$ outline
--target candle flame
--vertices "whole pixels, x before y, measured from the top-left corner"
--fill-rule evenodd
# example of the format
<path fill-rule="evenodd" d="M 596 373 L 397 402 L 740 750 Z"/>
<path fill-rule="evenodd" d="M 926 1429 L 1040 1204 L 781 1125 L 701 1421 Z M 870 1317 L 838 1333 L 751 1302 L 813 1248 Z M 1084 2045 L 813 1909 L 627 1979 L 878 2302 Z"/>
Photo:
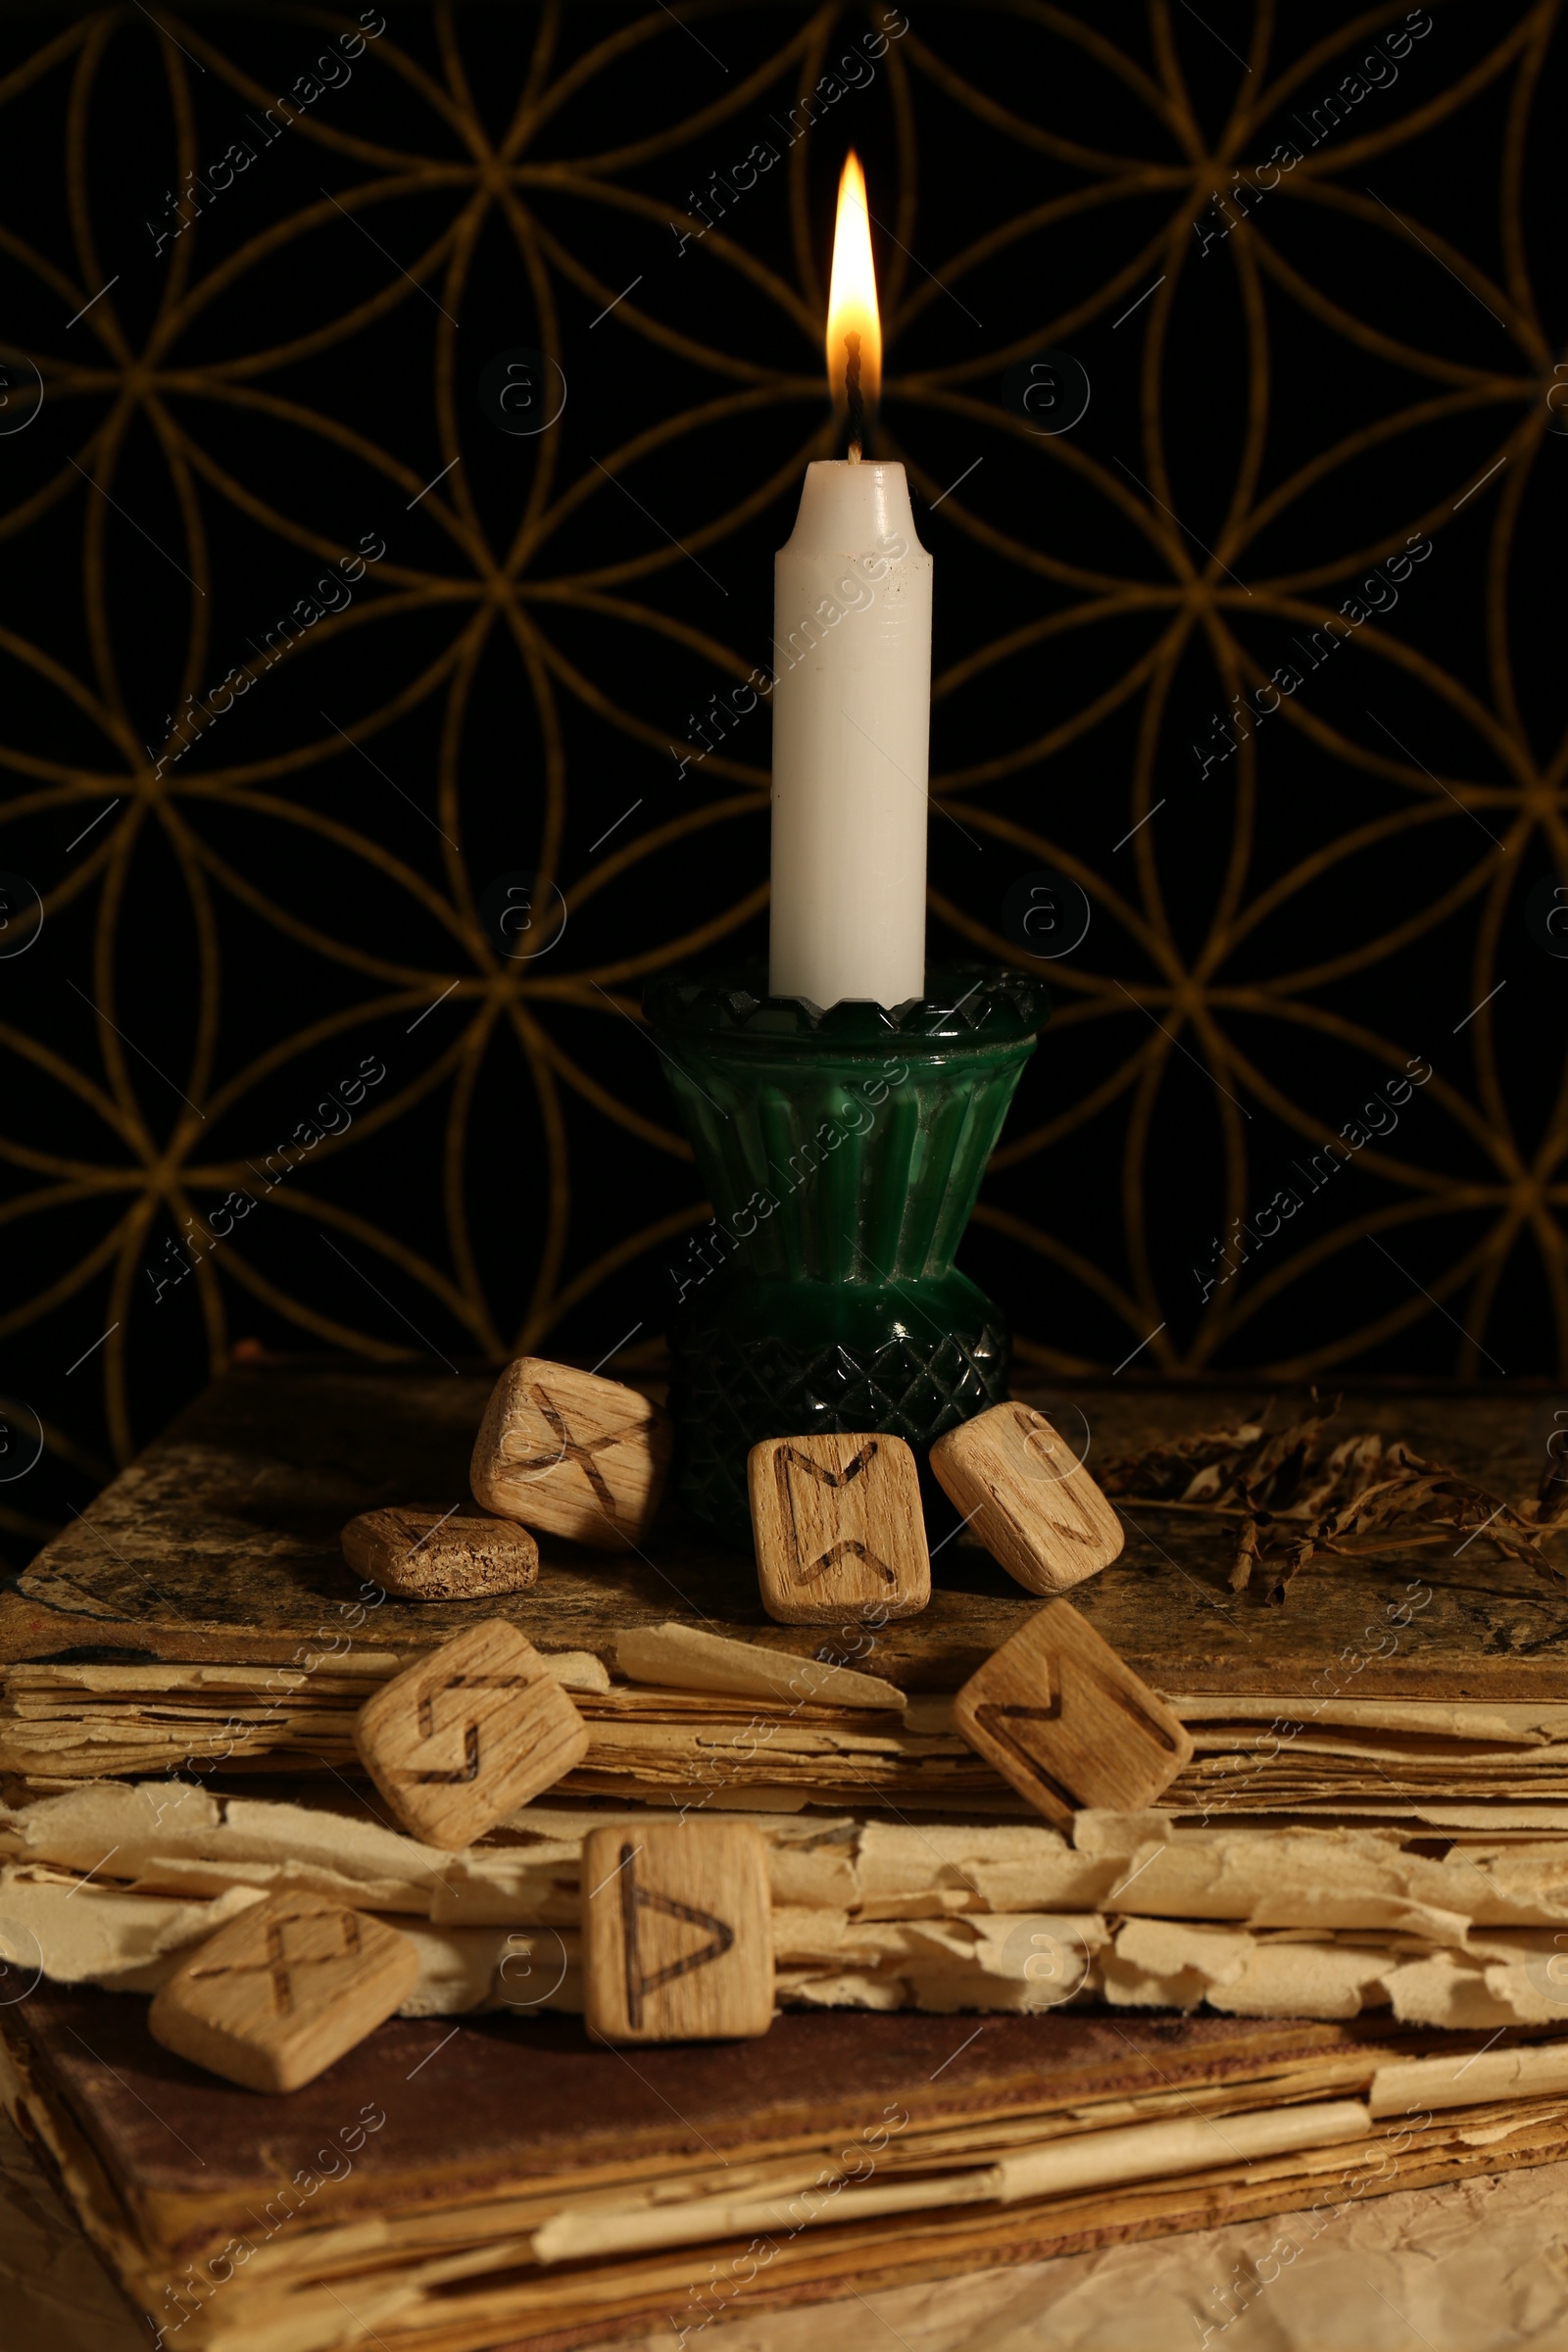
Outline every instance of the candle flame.
<path fill-rule="evenodd" d="M 869 219 L 864 177 L 857 155 L 851 149 L 844 164 L 839 189 L 826 335 L 827 368 L 834 403 L 841 414 L 850 407 L 855 361 L 858 356 L 859 394 L 867 415 L 874 412 L 880 392 L 882 342 L 869 233 Z M 849 337 L 858 337 L 858 346 L 846 342 Z"/>

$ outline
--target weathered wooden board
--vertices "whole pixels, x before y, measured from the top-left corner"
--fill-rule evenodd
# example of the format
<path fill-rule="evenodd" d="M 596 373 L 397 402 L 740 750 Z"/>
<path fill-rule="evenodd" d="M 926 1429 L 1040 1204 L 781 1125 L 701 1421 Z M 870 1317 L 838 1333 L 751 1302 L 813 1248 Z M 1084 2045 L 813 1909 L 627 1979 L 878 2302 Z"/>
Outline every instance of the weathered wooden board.
<path fill-rule="evenodd" d="M 326 1365 L 240 1371 L 216 1384 L 0 1595 L 0 1660 L 85 1657 L 288 1662 L 298 1647 L 364 1645 L 416 1654 L 473 1622 L 473 1610 L 509 1618 L 541 1648 L 611 1650 L 626 1626 L 686 1619 L 804 1655 L 827 1651 L 910 1689 L 956 1688 L 1040 1605 L 988 1557 L 950 1541 L 936 1551 L 931 1608 L 876 1630 L 775 1626 L 762 1611 L 751 1559 L 708 1545 L 665 1511 L 636 1552 L 599 1556 L 545 1536 L 537 1587 L 474 1603 L 386 1600 L 368 1609 L 338 1546 L 343 1523 L 372 1506 L 409 1501 L 442 1510 L 467 1501 L 467 1460 L 493 1378 L 403 1376 Z M 1568 1600 L 1529 1569 L 1492 1560 L 1485 1543 L 1423 1544 L 1376 1565 L 1313 1560 L 1279 1609 L 1226 1587 L 1232 1544 L 1220 1523 L 1133 1507 L 1122 1556 L 1075 1592 L 1075 1604 L 1142 1676 L 1162 1691 L 1568 1699 Z M 1535 1491 L 1555 1397 L 1544 1390 L 1519 1394 L 1348 1392 L 1343 1426 L 1379 1429 L 1515 1496 Z M 1094 1431 L 1087 1464 L 1240 1414 L 1268 1391 L 1132 1387 L 1122 1380 L 1073 1391 Z"/>

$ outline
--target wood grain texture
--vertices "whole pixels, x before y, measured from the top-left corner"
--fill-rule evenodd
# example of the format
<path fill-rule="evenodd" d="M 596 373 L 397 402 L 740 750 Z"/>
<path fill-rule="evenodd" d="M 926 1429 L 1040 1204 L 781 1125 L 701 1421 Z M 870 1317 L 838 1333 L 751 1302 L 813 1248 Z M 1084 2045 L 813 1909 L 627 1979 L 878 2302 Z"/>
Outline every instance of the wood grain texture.
<path fill-rule="evenodd" d="M 1058 1829 L 1070 1829 L 1076 1810 L 1095 1807 L 1134 1812 L 1154 1802 L 1193 1756 L 1193 1740 L 1178 1719 L 1065 1599 L 1057 1598 L 1039 1610 L 959 1690 L 954 1702 L 956 1723 L 964 1740 Z"/>
<path fill-rule="evenodd" d="M 470 1599 L 530 1589 L 538 1581 L 538 1544 L 527 1529 L 503 1519 L 463 1516 L 405 1506 L 390 1506 L 355 1517 L 341 1532 L 344 1559 L 355 1572 L 387 1592 L 411 1599 Z"/>
<path fill-rule="evenodd" d="M 924 1610 L 931 1595 L 930 1565 L 915 1459 L 907 1444 L 893 1435 L 825 1435 L 769 1440 L 750 1449 L 748 1478 L 759 1584 L 764 1608 L 779 1623 L 802 1625 L 833 1623 L 851 1612 L 878 1624 Z"/>
<path fill-rule="evenodd" d="M 491 1620 L 448 1642 L 387 1684 L 362 1708 L 355 1724 L 355 1744 L 367 1769 L 410 1834 L 449 1850 L 471 1844 L 508 1812 L 551 1787 L 586 1754 L 590 1737 L 582 1718 L 530 1642 L 506 1621 Z"/>
<path fill-rule="evenodd" d="M 1125 1541 L 1120 1519 L 1076 1455 L 1045 1416 L 1019 1400 L 996 1407 L 948 1433 L 930 1450 L 931 1469 L 975 1535 L 1014 1580 L 1032 1592 L 1049 1594 L 1070 1590 L 1118 1556 Z"/>
<path fill-rule="evenodd" d="M 396 2011 L 419 1976 L 418 1952 L 408 1937 L 374 1918 L 318 1895 L 270 1896 L 233 1920 L 192 1953 L 159 1990 L 150 2007 L 149 2030 L 163 2046 L 242 2086 L 264 2092 L 291 2092 L 311 2082 Z"/>
<path fill-rule="evenodd" d="M 755 2037 L 767 2032 L 773 2020 L 773 1961 L 766 1851 L 760 1834 L 751 1825 L 685 1819 L 678 1823 L 624 1826 L 592 1831 L 584 1841 L 581 1869 L 585 2020 L 590 2035 L 609 2043 Z"/>
<path fill-rule="evenodd" d="M 317 1364 L 235 1371 L 217 1383 L 0 1593 L 0 1658 L 297 1664 L 299 1654 L 368 1647 L 415 1657 L 469 1624 L 467 1604 L 382 1599 L 345 1568 L 338 1539 L 349 1517 L 411 1495 L 459 1505 L 492 1378 L 415 1375 Z M 1568 1622 L 1559 1597 L 1530 1569 L 1486 1557 L 1486 1544 L 1410 1545 L 1376 1561 L 1313 1560 L 1281 1609 L 1228 1590 L 1234 1521 L 1146 1509 L 1121 1508 L 1128 1544 L 1112 1564 L 1079 1589 L 1076 1605 L 1144 1679 L 1166 1693 L 1568 1700 Z M 548 1649 L 591 1650 L 610 1661 L 625 1630 L 678 1619 L 741 1636 L 785 1654 L 813 1655 L 824 1642 L 817 1629 L 773 1624 L 760 1604 L 753 1562 L 705 1541 L 666 1510 L 633 1554 L 591 1559 L 546 1534 L 537 1587 L 490 1605 Z M 1521 1382 L 1497 1392 L 1348 1390 L 1346 1425 L 1379 1431 L 1513 1495 L 1535 1492 L 1557 1392 Z M 1034 1604 L 989 1555 L 950 1543 L 937 1557 L 929 1608 L 831 1647 L 850 1663 L 910 1690 L 955 1689 L 1025 1621 Z M 1112 1385 L 1084 1382 L 1073 1392 L 1094 1432 L 1087 1464 L 1242 1416 L 1261 1401 L 1257 1388 L 1135 1386 L 1131 1372 Z M 1305 1391 L 1279 1384 L 1281 1412 L 1305 1401 Z M 1406 1617 L 1391 1649 L 1386 1639 L 1393 1610 Z"/>
<path fill-rule="evenodd" d="M 599 1549 L 625 1550 L 645 1535 L 661 1500 L 672 1446 L 672 1426 L 662 1412 L 635 1389 L 558 1363 L 525 1356 L 509 1365 L 495 1386 L 474 1446 L 470 1471 L 473 1495 L 488 1509 Z"/>

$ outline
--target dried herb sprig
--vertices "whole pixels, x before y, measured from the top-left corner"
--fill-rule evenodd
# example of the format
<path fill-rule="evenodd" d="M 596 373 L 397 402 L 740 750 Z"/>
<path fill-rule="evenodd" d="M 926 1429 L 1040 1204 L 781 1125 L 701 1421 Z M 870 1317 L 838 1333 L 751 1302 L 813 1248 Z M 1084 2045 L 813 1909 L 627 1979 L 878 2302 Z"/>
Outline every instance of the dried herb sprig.
<path fill-rule="evenodd" d="M 1568 1524 L 1568 1485 L 1544 1480 L 1540 1500 L 1511 1504 L 1464 1474 L 1425 1460 L 1399 1442 L 1386 1443 L 1379 1433 L 1357 1433 L 1327 1447 L 1322 1433 L 1340 1411 L 1340 1397 L 1324 1403 L 1313 1390 L 1309 1410 L 1280 1427 L 1270 1428 L 1272 1401 L 1238 1424 L 1165 1442 L 1140 1454 L 1113 1458 L 1096 1470 L 1105 1494 L 1147 1506 L 1188 1509 L 1241 1519 L 1229 1582 L 1233 1591 L 1246 1590 L 1257 1574 L 1269 1581 L 1268 1600 L 1282 1602 L 1293 1579 L 1316 1552 L 1366 1558 L 1457 1533 L 1464 1544 L 1479 1538 L 1563 1585 L 1568 1576 L 1540 1546 L 1543 1532 Z"/>

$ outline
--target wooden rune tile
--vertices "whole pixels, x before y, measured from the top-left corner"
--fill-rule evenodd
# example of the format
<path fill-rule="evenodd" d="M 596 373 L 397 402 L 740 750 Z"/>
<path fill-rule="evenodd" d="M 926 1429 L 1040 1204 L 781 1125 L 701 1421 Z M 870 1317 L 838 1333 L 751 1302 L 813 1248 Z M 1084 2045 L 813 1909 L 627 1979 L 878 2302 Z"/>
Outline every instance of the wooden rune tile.
<path fill-rule="evenodd" d="M 470 1844 L 508 1813 L 555 1784 L 581 1759 L 590 1741 L 581 1716 L 530 1642 L 506 1621 L 492 1619 L 453 1639 L 383 1686 L 361 1709 L 355 1724 L 355 1742 L 367 1769 L 408 1832 L 429 1844 L 452 1850 Z"/>
<path fill-rule="evenodd" d="M 772 2023 L 774 1994 L 770 1898 L 763 1838 L 750 1824 L 688 1821 L 671 1824 L 649 1823 L 593 1830 L 584 1839 L 581 1866 L 585 2019 L 590 2034 L 609 2043 L 760 2036 Z"/>
<path fill-rule="evenodd" d="M 631 1387 L 543 1359 L 523 1357 L 509 1365 L 492 1393 L 472 1454 L 470 1477 L 474 1496 L 485 1509 L 601 1549 L 624 1549 L 642 1540 L 659 1506 L 671 1451 L 673 1427 L 667 1416 Z"/>
<path fill-rule="evenodd" d="M 1045 1595 L 1065 1591 L 1101 1570 L 1120 1553 L 1125 1540 L 1121 1522 L 1094 1481 L 1045 1415 L 1022 1403 L 1010 1402 L 993 1407 L 943 1436 L 930 1449 L 930 1465 L 939 1483 L 1000 1564 L 1025 1589 Z"/>
<path fill-rule="evenodd" d="M 1055 1827 L 1069 1829 L 1076 1811 L 1092 1807 L 1133 1812 L 1153 1804 L 1192 1757 L 1194 1743 L 1179 1719 L 1066 1600 L 1057 1598 L 1041 1609 L 961 1687 L 953 1705 L 960 1736 Z"/>
<path fill-rule="evenodd" d="M 268 2093 L 295 2090 L 312 2081 L 398 2010 L 419 1976 L 419 1957 L 412 1939 L 377 1920 L 321 1896 L 305 1893 L 270 1896 L 239 1915 L 187 1957 L 153 1999 L 148 2023 L 155 2038 L 167 2048 L 238 2084 Z"/>
<path fill-rule="evenodd" d="M 361 1514 L 342 1529 L 342 1552 L 350 1567 L 389 1594 L 412 1599 L 462 1599 L 525 1590 L 536 1584 L 539 1567 L 538 1544 L 526 1529 L 505 1519 L 463 1516 L 404 1506 L 390 1506 Z"/>
<path fill-rule="evenodd" d="M 748 1459 L 748 1480 L 760 1588 L 763 1604 L 774 1620 L 789 1624 L 826 1623 L 853 1609 L 900 1619 L 924 1609 L 931 1595 L 930 1567 L 914 1456 L 906 1442 L 894 1436 L 844 1434 L 773 1439 L 752 1447 Z"/>

